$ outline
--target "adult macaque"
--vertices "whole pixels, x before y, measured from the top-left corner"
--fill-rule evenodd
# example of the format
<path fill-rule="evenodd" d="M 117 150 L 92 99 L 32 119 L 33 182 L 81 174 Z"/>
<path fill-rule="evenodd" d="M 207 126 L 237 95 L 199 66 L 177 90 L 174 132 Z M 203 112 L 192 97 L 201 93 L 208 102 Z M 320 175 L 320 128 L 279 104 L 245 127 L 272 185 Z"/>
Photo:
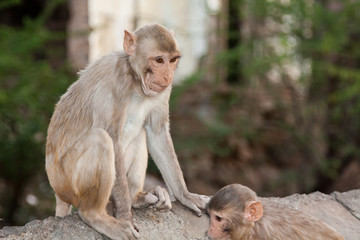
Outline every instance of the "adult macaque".
<path fill-rule="evenodd" d="M 152 205 L 160 209 L 171 209 L 169 194 L 162 188 L 158 187 L 148 192 L 143 192 L 143 187 L 147 165 L 148 151 L 152 156 L 167 185 L 177 200 L 200 215 L 207 202 L 209 197 L 190 193 L 187 189 L 174 149 L 169 130 L 169 121 L 168 104 L 174 72 L 181 56 L 172 32 L 161 26 L 155 24 L 142 27 L 134 33 L 126 31 L 123 44 L 124 52 L 117 52 L 110 54 L 91 64 L 81 72 L 80 78 L 70 87 L 57 104 L 49 126 L 46 149 L 46 169 L 50 183 L 56 193 L 56 216 L 64 216 L 69 214 L 71 205 L 78 207 L 80 217 L 96 230 L 113 239 L 133 239 L 139 236 L 132 220 L 132 207 L 141 208 Z M 115 206 L 115 217 L 108 215 L 105 210 L 110 197 Z"/>
<path fill-rule="evenodd" d="M 255 192 L 248 188 L 239 184 L 232 184 L 221 189 L 208 203 L 207 210 L 210 217 L 210 225 L 208 231 L 208 235 L 210 239 L 225 240 L 301 240 L 309 239 L 324 240 L 344 240 L 344 238 L 327 225 L 319 220 L 314 218 L 299 211 L 283 208 L 277 208 L 266 203 L 262 204 L 258 199 Z"/>

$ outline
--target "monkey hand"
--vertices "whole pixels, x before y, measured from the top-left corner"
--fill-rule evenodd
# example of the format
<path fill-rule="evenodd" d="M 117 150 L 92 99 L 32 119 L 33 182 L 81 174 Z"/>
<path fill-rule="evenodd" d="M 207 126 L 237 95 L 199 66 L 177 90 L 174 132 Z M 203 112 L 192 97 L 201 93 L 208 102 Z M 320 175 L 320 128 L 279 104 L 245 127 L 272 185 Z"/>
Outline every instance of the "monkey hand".
<path fill-rule="evenodd" d="M 154 188 L 147 192 L 140 192 L 136 197 L 134 202 L 133 203 L 133 207 L 136 208 L 144 208 L 149 206 L 153 206 L 158 209 L 163 210 L 170 210 L 171 208 L 171 201 L 168 192 L 163 188 L 158 186 Z"/>
<path fill-rule="evenodd" d="M 208 202 L 209 202 L 210 198 L 210 197 L 204 195 L 200 195 L 188 192 L 187 192 L 182 195 L 183 196 L 177 197 L 176 197 L 178 201 L 182 203 L 185 206 L 191 209 L 200 217 L 202 214 L 201 209 L 205 209 Z"/>
<path fill-rule="evenodd" d="M 137 239 L 140 237 L 138 228 L 135 225 L 134 227 L 132 221 L 118 221 L 121 223 L 117 226 L 116 233 L 116 239 L 125 239 L 132 240 Z"/>

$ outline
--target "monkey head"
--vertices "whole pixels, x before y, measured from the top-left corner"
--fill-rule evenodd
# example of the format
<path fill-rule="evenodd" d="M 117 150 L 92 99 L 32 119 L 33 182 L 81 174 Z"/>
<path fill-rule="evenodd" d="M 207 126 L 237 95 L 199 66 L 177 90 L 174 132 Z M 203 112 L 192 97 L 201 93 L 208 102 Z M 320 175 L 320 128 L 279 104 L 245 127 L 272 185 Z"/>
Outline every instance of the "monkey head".
<path fill-rule="evenodd" d="M 125 30 L 125 34 L 123 46 L 124 50 L 129 57 L 129 59 L 131 66 L 141 82 L 141 86 L 144 94 L 148 96 L 153 96 L 158 94 L 170 86 L 173 80 L 175 70 L 179 62 L 181 55 L 174 37 L 174 33 L 159 25 L 155 24 L 146 27 L 138 29 L 134 34 Z"/>
<path fill-rule="evenodd" d="M 225 187 L 218 191 L 208 204 L 207 209 L 210 219 L 210 225 L 208 231 L 208 235 L 210 239 L 235 240 L 242 239 L 242 237 L 252 230 L 254 223 L 262 218 L 263 214 L 263 207 L 260 201 L 258 201 L 255 192 L 248 188 L 239 184 L 232 184 Z"/>

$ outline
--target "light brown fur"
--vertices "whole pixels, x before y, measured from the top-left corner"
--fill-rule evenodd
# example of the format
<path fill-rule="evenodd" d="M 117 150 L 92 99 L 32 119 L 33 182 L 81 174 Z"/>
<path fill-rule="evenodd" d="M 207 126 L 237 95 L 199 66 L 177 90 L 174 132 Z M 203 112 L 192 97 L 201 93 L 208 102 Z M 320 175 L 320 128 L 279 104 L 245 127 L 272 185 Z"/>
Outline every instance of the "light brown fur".
<path fill-rule="evenodd" d="M 180 55 L 175 41 L 169 31 L 158 25 L 148 25 L 133 33 L 125 31 L 124 48 L 125 52 L 116 52 L 108 55 L 91 64 L 82 71 L 78 80 L 72 84 L 57 104 L 49 126 L 46 149 L 46 169 L 50 183 L 55 191 L 57 201 L 56 216 L 64 216 L 69 214 L 71 205 L 76 206 L 82 219 L 98 231 L 113 239 L 130 239 L 137 238 L 138 234 L 132 220 L 131 206 L 139 208 L 153 205 L 161 209 L 171 209 L 171 204 L 169 196 L 165 189 L 158 187 L 148 192 L 142 192 L 146 171 L 148 150 L 153 157 L 163 176 L 166 183 L 177 199 L 200 215 L 200 208 L 205 208 L 208 198 L 188 192 L 173 146 L 169 130 L 169 122 L 168 103 L 171 91 L 171 83 Z M 105 210 L 110 198 L 114 206 L 114 217 L 108 215 Z"/>
<path fill-rule="evenodd" d="M 208 204 L 208 212 L 210 216 L 210 226 L 208 232 L 210 239 L 250 240 L 307 240 L 311 239 L 318 240 L 345 240 L 342 236 L 326 224 L 315 218 L 300 211 L 293 210 L 285 207 L 277 207 L 265 202 L 263 206 L 255 194 L 251 189 L 239 184 L 233 184 L 227 186 L 220 190 Z"/>

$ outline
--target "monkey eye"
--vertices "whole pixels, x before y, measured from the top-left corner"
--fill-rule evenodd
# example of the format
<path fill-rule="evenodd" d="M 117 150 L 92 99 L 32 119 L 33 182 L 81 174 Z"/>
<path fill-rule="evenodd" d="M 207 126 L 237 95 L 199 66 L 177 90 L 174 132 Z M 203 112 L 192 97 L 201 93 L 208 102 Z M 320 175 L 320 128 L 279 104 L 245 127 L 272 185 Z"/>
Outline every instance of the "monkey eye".
<path fill-rule="evenodd" d="M 155 60 L 157 63 L 164 63 L 164 61 L 162 57 L 156 57 Z"/>
<path fill-rule="evenodd" d="M 216 221 L 218 221 L 218 222 L 222 221 L 222 218 L 216 215 L 215 216 Z"/>
<path fill-rule="evenodd" d="M 171 59 L 170 62 L 172 63 L 176 62 L 176 61 L 178 58 L 179 57 L 175 57 Z"/>

